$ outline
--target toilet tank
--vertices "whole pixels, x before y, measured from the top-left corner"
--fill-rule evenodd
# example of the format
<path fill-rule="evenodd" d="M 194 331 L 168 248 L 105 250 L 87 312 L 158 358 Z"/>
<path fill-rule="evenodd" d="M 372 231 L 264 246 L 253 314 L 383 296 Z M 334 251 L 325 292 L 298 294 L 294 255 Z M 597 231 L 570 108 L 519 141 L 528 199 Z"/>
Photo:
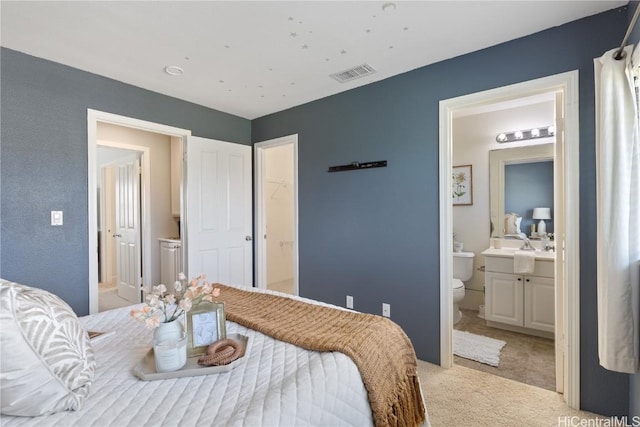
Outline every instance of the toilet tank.
<path fill-rule="evenodd" d="M 475 254 L 472 252 L 453 252 L 453 277 L 460 280 L 464 282 L 472 278 L 473 274 L 473 263 Z"/>

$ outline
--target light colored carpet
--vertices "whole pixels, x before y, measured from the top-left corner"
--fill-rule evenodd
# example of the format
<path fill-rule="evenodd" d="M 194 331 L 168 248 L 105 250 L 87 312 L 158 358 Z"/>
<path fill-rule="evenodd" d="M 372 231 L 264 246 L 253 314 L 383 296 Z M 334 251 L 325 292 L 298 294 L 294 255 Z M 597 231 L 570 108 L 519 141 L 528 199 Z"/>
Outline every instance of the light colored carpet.
<path fill-rule="evenodd" d="M 501 349 L 506 345 L 505 341 L 495 339 L 479 335 L 464 331 L 457 330 L 453 330 L 453 334 L 454 354 L 464 358 L 473 360 L 493 366 L 499 366 Z"/>
<path fill-rule="evenodd" d="M 564 402 L 562 395 L 548 390 L 456 365 L 449 370 L 423 361 L 418 361 L 418 371 L 432 427 L 449 426 L 500 427 L 523 426 L 527 427 L 569 425 L 580 425 L 578 419 L 605 419 L 605 417 L 587 412 L 570 409 Z"/>
<path fill-rule="evenodd" d="M 293 279 L 294 278 L 282 281 L 268 284 L 267 289 L 280 292 L 289 294 L 294 295 L 296 294 L 294 287 L 294 283 Z"/>
<path fill-rule="evenodd" d="M 121 307 L 127 306 L 132 304 L 132 303 L 118 296 L 117 292 L 117 288 L 113 287 L 111 288 L 99 288 L 99 298 L 98 302 L 99 308 L 99 312 Z"/>

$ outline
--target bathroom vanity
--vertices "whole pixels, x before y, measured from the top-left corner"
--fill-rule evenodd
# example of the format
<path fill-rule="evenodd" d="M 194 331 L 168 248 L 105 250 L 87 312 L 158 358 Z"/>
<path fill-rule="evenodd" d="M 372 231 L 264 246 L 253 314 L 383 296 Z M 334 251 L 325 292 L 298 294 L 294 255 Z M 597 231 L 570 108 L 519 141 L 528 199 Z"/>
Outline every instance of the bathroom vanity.
<path fill-rule="evenodd" d="M 485 318 L 488 326 L 549 338 L 553 338 L 555 325 L 555 285 L 554 274 L 555 252 L 535 251 L 535 267 L 532 274 L 519 274 L 514 272 L 514 255 L 517 248 L 503 248 L 499 249 L 489 248 L 483 252 L 485 263 Z"/>
<path fill-rule="evenodd" d="M 160 238 L 160 279 L 162 283 L 169 287 L 176 281 L 180 272 L 183 272 L 182 261 L 182 249 L 181 240 L 177 238 Z"/>

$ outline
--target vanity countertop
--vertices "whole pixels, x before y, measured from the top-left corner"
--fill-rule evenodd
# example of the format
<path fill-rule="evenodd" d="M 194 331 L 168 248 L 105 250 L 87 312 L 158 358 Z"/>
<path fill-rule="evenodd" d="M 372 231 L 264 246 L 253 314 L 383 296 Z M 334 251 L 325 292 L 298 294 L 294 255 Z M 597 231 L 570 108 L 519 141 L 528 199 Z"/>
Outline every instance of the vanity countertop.
<path fill-rule="evenodd" d="M 170 243 L 181 243 L 181 242 L 180 238 L 176 237 L 170 237 L 168 238 L 158 238 L 159 241 L 162 241 Z"/>
<path fill-rule="evenodd" d="M 481 253 L 485 256 L 490 256 L 506 258 L 513 258 L 515 253 L 515 252 L 519 250 L 518 248 L 502 248 L 498 249 L 494 248 L 488 248 Z M 545 261 L 555 261 L 555 251 L 547 251 L 535 250 L 535 256 L 536 260 Z"/>

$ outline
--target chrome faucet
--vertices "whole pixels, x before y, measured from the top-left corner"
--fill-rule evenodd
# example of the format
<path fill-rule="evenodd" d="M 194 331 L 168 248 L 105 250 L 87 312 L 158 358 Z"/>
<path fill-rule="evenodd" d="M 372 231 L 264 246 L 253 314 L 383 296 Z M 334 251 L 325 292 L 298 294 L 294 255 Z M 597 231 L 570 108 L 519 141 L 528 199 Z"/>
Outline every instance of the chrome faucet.
<path fill-rule="evenodd" d="M 527 238 L 525 238 L 523 244 L 520 248 L 520 250 L 530 251 L 534 251 L 537 250 L 533 247 L 532 246 L 530 240 Z"/>

